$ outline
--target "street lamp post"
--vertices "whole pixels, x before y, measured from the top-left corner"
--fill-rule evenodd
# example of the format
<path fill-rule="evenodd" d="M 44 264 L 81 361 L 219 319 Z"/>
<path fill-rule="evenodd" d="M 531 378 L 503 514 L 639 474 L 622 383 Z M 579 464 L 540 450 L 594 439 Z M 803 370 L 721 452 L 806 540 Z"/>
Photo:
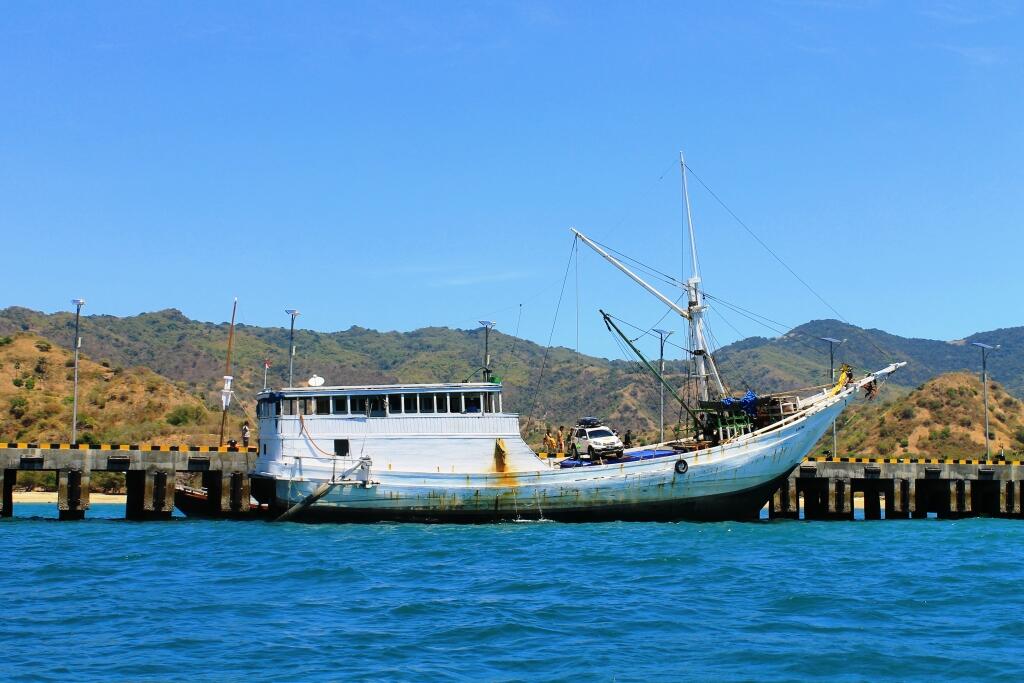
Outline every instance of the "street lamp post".
<path fill-rule="evenodd" d="M 493 321 L 481 320 L 479 322 L 483 327 L 485 331 L 485 348 L 483 372 L 484 381 L 489 382 L 491 378 L 489 348 L 489 332 L 497 323 Z"/>
<path fill-rule="evenodd" d="M 834 384 L 835 380 L 834 367 L 834 347 L 843 344 L 846 340 L 841 340 L 829 337 L 822 337 L 821 340 L 829 343 L 830 365 L 830 383 Z M 832 455 L 837 457 L 837 433 L 835 420 L 832 421 Z"/>
<path fill-rule="evenodd" d="M 79 371 L 79 352 L 81 344 L 81 338 L 79 333 L 80 325 L 80 312 L 85 303 L 85 299 L 77 298 L 70 302 L 76 306 L 75 327 L 75 335 L 73 347 L 74 359 L 74 374 L 73 407 L 71 441 L 73 445 L 77 443 L 77 406 Z"/>
<path fill-rule="evenodd" d="M 989 352 L 1000 348 L 999 344 L 994 346 L 978 342 L 972 342 L 972 345 L 981 348 L 982 366 L 982 374 L 981 378 L 983 386 L 984 408 L 984 421 L 986 452 L 986 460 L 990 459 L 991 455 L 990 451 L 988 398 L 987 385 L 987 356 Z"/>
<path fill-rule="evenodd" d="M 655 329 L 654 332 L 658 333 L 660 350 L 659 357 L 659 374 L 664 376 L 664 353 L 665 341 L 673 332 L 669 330 L 659 329 Z M 664 382 L 659 380 L 660 396 L 660 432 L 659 443 L 664 443 Z"/>
<path fill-rule="evenodd" d="M 295 309 L 286 309 L 285 311 L 291 318 L 289 341 L 289 369 L 288 386 L 290 389 L 293 385 L 293 363 L 295 354 L 294 337 L 295 320 L 301 313 Z"/>

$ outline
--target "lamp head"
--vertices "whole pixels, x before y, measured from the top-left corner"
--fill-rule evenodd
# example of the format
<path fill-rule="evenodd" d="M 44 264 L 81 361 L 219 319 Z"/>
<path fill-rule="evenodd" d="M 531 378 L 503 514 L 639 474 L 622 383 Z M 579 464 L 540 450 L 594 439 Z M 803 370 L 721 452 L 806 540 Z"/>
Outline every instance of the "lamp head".
<path fill-rule="evenodd" d="M 496 321 L 479 320 L 479 324 L 485 328 L 490 329 L 496 326 Z"/>
<path fill-rule="evenodd" d="M 301 314 L 300 313 L 297 309 L 287 309 L 286 308 L 285 313 L 290 315 L 293 319 L 294 318 Z"/>
<path fill-rule="evenodd" d="M 821 337 L 820 339 L 829 343 L 838 345 L 843 343 L 846 341 L 845 339 L 841 340 L 829 337 Z"/>
<path fill-rule="evenodd" d="M 86 302 L 84 301 L 86 300 L 79 298 L 78 298 L 70 300 L 72 304 L 78 307 L 84 306 Z"/>
<path fill-rule="evenodd" d="M 999 345 L 994 346 L 979 342 L 972 342 L 971 344 L 982 349 L 987 351 L 992 350 L 998 349 Z"/>
<path fill-rule="evenodd" d="M 673 330 L 657 329 L 652 330 L 657 333 L 663 337 L 666 338 L 672 334 Z"/>

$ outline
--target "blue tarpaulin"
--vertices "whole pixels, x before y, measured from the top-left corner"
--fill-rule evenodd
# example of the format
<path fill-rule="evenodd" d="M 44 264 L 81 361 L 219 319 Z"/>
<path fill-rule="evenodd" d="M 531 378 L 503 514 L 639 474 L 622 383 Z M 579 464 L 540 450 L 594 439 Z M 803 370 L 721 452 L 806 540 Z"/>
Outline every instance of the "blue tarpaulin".
<path fill-rule="evenodd" d="M 743 411 L 752 417 L 756 417 L 756 406 L 757 396 L 752 390 L 748 390 L 743 397 L 738 399 L 730 397 L 723 398 L 722 404 L 727 407 L 738 403 Z"/>

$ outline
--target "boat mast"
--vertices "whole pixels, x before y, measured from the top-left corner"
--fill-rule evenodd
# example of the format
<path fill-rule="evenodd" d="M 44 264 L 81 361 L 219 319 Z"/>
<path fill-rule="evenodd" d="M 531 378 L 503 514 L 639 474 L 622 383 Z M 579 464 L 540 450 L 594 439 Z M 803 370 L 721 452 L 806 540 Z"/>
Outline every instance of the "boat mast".
<path fill-rule="evenodd" d="M 704 304 L 700 284 L 701 283 L 688 190 L 685 158 L 680 150 L 680 163 L 684 204 L 685 224 L 689 237 L 691 257 L 691 275 L 685 284 L 688 301 L 688 312 L 689 330 L 690 346 L 695 365 L 699 399 L 709 401 L 712 387 L 717 393 L 718 397 L 724 397 L 726 392 L 722 383 L 715 363 L 709 352 L 704 330 L 703 313 L 707 308 Z"/>

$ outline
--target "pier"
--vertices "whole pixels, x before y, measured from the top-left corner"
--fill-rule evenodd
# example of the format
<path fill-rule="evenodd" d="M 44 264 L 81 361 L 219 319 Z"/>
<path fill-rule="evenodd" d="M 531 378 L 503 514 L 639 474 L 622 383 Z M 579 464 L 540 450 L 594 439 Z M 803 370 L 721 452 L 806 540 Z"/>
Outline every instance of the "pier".
<path fill-rule="evenodd" d="M 126 520 L 170 520 L 175 504 L 176 474 L 181 473 L 201 473 L 207 495 L 204 512 L 212 516 L 244 516 L 249 512 L 250 490 L 250 471 L 257 452 L 256 448 L 193 446 L 53 444 L 0 443 L 0 517 L 11 517 L 13 513 L 13 493 L 19 471 L 54 471 L 56 475 L 59 517 L 62 521 L 83 519 L 90 505 L 89 475 L 95 471 L 124 472 L 126 481 Z"/>
<path fill-rule="evenodd" d="M 767 503 L 770 519 L 853 520 L 855 495 L 863 498 L 864 518 L 868 520 L 926 518 L 930 514 L 943 519 L 981 516 L 1024 518 L 1024 462 L 1016 460 L 838 457 L 809 457 L 792 472 Z M 94 471 L 124 472 L 126 481 L 126 519 L 141 521 L 170 519 L 175 505 L 176 483 L 178 473 L 201 473 L 202 491 L 196 490 L 199 508 L 190 509 L 205 516 L 247 519 L 263 518 L 250 510 L 250 475 L 257 448 L 192 446 L 0 443 L 0 518 L 13 516 L 13 494 L 19 471 L 55 471 L 60 520 L 83 520 L 90 505 L 89 476 Z"/>
<path fill-rule="evenodd" d="M 825 457 L 808 457 L 774 494 L 769 502 L 769 517 L 814 520 L 848 520 L 854 518 L 854 496 L 860 494 L 864 502 L 864 518 L 868 520 L 922 518 L 932 514 L 940 518 L 959 518 L 981 516 L 1021 518 L 1024 471 L 1021 461 L 970 459 Z"/>

